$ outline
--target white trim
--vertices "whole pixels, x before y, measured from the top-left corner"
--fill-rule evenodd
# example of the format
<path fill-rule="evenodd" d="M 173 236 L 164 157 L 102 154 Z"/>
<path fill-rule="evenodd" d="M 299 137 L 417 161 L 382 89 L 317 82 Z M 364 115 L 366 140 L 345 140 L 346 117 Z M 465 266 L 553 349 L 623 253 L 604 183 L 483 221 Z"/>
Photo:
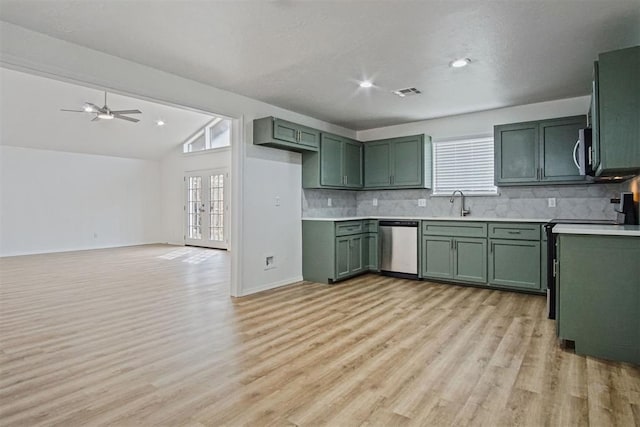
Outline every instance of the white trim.
<path fill-rule="evenodd" d="M 292 285 L 296 283 L 301 282 L 304 280 L 302 276 L 297 276 L 292 278 L 266 284 L 253 288 L 245 290 L 242 294 L 237 296 L 246 296 L 272 289 L 278 288 L 283 286 Z"/>
<path fill-rule="evenodd" d="M 244 195 L 244 182 L 245 142 L 245 132 L 244 115 L 232 120 L 231 139 L 231 209 L 230 215 L 231 221 L 231 225 L 229 247 L 234 249 L 231 252 L 231 265 L 230 296 L 235 297 L 242 295 L 242 286 L 243 280 L 242 261 L 244 256 L 243 235 L 244 213 L 243 205 Z"/>
<path fill-rule="evenodd" d="M 229 151 L 231 150 L 231 146 L 229 144 L 229 146 L 213 148 L 212 149 L 202 150 L 190 152 L 181 152 L 182 156 L 188 157 L 195 156 L 205 155 L 209 154 L 218 153 Z"/>

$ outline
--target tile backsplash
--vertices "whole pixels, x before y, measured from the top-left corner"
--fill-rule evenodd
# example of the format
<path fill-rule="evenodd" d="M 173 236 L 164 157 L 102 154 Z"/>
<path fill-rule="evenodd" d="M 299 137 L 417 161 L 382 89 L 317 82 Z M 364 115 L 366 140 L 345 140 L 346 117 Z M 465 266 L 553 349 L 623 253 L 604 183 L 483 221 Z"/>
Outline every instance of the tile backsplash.
<path fill-rule="evenodd" d="M 616 219 L 616 214 L 609 200 L 628 188 L 629 182 L 621 184 L 560 185 L 551 186 L 507 187 L 499 187 L 499 195 L 466 197 L 465 208 L 470 209 L 470 217 L 524 218 L 541 219 L 561 218 L 576 219 Z M 431 190 L 418 190 L 353 191 L 331 190 L 303 190 L 303 217 L 379 216 L 458 216 L 460 211 L 460 197 L 456 196 L 453 204 L 449 202 L 449 196 L 433 196 Z M 556 207 L 548 207 L 548 198 L 555 198 Z M 418 199 L 426 199 L 426 206 L 418 207 Z M 327 206 L 328 197 L 332 199 L 332 207 Z M 373 206 L 373 198 L 377 199 L 377 206 Z"/>

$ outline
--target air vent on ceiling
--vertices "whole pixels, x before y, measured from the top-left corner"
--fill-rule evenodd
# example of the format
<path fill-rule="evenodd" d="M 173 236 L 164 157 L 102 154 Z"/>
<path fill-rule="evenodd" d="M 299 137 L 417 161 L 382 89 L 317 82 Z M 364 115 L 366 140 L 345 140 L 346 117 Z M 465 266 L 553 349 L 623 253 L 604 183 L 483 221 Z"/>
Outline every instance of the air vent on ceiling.
<path fill-rule="evenodd" d="M 421 94 L 421 91 L 414 87 L 400 89 L 392 91 L 392 93 L 400 97 L 403 97 L 416 95 Z"/>

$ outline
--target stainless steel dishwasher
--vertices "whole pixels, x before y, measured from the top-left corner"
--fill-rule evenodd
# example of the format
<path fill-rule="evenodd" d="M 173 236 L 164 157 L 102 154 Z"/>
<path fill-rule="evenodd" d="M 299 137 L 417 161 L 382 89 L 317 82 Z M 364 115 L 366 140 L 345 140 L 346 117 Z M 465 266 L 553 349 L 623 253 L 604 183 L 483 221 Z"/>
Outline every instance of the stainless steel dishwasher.
<path fill-rule="evenodd" d="M 404 220 L 381 220 L 379 223 L 379 230 L 381 250 L 380 267 L 381 273 L 394 276 L 416 279 L 418 275 L 418 221 Z"/>

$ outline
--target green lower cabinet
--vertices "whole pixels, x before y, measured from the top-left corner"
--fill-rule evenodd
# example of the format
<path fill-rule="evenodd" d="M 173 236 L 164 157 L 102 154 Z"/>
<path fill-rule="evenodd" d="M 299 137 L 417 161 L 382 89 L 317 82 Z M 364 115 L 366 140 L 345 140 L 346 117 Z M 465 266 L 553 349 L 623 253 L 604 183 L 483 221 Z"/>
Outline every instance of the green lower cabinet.
<path fill-rule="evenodd" d="M 556 280 L 558 309 L 557 318 L 558 335 L 560 339 L 575 341 L 575 353 L 619 361 L 640 364 L 640 237 L 559 234 L 557 245 L 557 259 L 558 263 Z"/>
<path fill-rule="evenodd" d="M 304 280 L 321 283 L 333 283 L 371 270 L 378 271 L 378 244 L 377 221 L 369 220 L 334 221 L 330 220 L 324 221 L 302 220 L 302 267 Z"/>
<path fill-rule="evenodd" d="M 541 289 L 541 256 L 540 241 L 489 239 L 489 254 L 488 258 L 489 270 L 489 284 L 495 286 L 538 291 Z"/>
<path fill-rule="evenodd" d="M 453 238 L 449 237 L 433 236 L 423 236 L 422 241 L 422 277 L 426 278 L 443 279 L 453 279 Z"/>
<path fill-rule="evenodd" d="M 487 279 L 486 258 L 486 239 L 480 238 L 459 238 L 436 236 L 423 236 L 422 243 L 422 278 L 447 279 L 457 281 L 477 283 L 486 283 Z"/>
<path fill-rule="evenodd" d="M 358 273 L 364 269 L 363 262 L 363 238 L 361 234 L 341 237 L 336 238 L 336 267 L 335 276 L 338 280 Z"/>
<path fill-rule="evenodd" d="M 453 273 L 453 279 L 468 282 L 487 283 L 487 243 L 486 239 L 478 238 L 454 238 Z"/>

